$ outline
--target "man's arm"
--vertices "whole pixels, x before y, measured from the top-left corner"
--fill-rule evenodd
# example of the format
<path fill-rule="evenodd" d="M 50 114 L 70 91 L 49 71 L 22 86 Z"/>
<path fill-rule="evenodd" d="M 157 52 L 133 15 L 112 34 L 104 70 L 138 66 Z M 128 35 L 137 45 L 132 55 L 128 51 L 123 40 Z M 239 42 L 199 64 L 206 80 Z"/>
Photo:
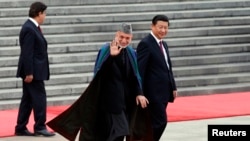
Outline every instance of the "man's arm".
<path fill-rule="evenodd" d="M 32 30 L 27 28 L 25 30 L 24 28 L 22 35 L 21 35 L 22 40 L 21 43 L 22 41 L 21 48 L 21 53 L 23 61 L 22 61 L 24 69 L 24 71 L 25 75 L 29 75 L 33 74 L 33 60 L 34 52 L 35 40 L 35 36 Z"/>
<path fill-rule="evenodd" d="M 147 64 L 150 56 L 150 52 L 149 51 L 146 43 L 141 41 L 138 45 L 137 48 L 137 59 L 139 71 L 142 81 L 142 85 L 143 85 L 144 77 L 145 77 L 145 73 L 147 68 Z"/>
<path fill-rule="evenodd" d="M 33 78 L 33 60 L 34 53 L 35 39 L 35 35 L 32 29 L 27 27 L 24 27 L 24 28 L 20 34 L 21 46 L 21 50 L 22 66 L 24 70 L 25 77 L 24 81 L 27 83 L 28 83 L 32 82 Z"/>

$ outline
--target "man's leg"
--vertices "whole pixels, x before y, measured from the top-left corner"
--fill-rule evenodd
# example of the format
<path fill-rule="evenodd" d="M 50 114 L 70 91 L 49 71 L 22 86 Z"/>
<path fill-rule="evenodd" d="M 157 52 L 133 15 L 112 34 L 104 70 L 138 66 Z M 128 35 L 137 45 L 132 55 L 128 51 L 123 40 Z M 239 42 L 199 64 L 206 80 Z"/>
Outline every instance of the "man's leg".
<path fill-rule="evenodd" d="M 30 88 L 32 100 L 32 102 L 34 113 L 35 124 L 34 127 L 34 131 L 38 131 L 46 129 L 46 124 L 45 126 L 46 118 L 46 107 L 47 103 L 46 100 L 46 95 L 45 86 L 43 81 L 33 80 L 33 84 Z"/>
<path fill-rule="evenodd" d="M 29 85 L 32 85 L 29 83 L 25 83 L 23 80 L 23 93 L 21 101 L 19 108 L 17 120 L 17 124 L 15 128 L 16 133 L 17 132 L 21 132 L 28 129 L 27 128 L 26 126 L 28 122 L 32 109 L 31 98 L 29 89 Z"/>
<path fill-rule="evenodd" d="M 157 128 L 152 129 L 155 131 L 153 131 L 153 135 L 154 141 L 159 141 L 163 133 L 166 126 L 166 124 L 165 124 Z"/>
<path fill-rule="evenodd" d="M 152 120 L 153 132 L 153 137 L 154 141 L 159 141 L 166 127 L 167 123 L 166 106 L 166 104 L 164 103 L 153 103 L 149 104 L 149 106 Z"/>

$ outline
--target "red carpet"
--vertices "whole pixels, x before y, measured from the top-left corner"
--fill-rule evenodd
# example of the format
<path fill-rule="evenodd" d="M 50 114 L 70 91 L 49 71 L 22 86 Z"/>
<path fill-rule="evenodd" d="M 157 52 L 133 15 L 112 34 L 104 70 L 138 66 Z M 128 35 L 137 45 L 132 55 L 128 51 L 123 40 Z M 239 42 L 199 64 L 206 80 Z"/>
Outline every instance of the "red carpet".
<path fill-rule="evenodd" d="M 168 118 L 169 122 L 173 122 L 191 120 L 195 120 L 212 118 L 216 118 L 233 116 L 250 115 L 250 101 L 249 103 L 250 96 L 250 92 L 245 92 L 243 93 L 223 94 L 219 94 L 199 96 L 180 97 L 176 99 L 175 103 L 170 103 L 167 110 L 168 114 Z M 0 129 L 0 137 L 13 136 L 14 134 L 14 129 L 16 122 L 17 110 L 8 110 L 4 111 L 0 111 L 1 120 L 0 121 L 1 128 Z M 54 106 L 52 107 L 48 107 L 47 119 L 48 121 L 53 118 L 67 108 L 69 106 Z M 32 131 L 34 121 L 32 116 L 28 125 L 29 130 Z"/>

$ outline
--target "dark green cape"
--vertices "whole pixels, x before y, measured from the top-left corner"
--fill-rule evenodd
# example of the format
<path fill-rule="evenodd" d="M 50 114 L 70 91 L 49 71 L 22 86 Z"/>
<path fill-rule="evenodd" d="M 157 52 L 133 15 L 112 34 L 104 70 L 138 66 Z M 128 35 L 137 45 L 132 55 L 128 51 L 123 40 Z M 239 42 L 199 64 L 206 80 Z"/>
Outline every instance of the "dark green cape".
<path fill-rule="evenodd" d="M 75 139 L 79 131 L 81 130 L 80 134 L 79 141 L 96 141 L 95 138 L 96 134 L 94 132 L 94 128 L 96 121 L 96 116 L 98 112 L 97 106 L 98 104 L 98 98 L 100 93 L 99 88 L 99 82 L 100 78 L 98 73 L 104 61 L 108 58 L 109 54 L 109 45 L 104 45 L 100 50 L 97 57 L 95 65 L 94 73 L 94 77 L 92 81 L 91 81 L 89 85 L 79 98 L 67 109 L 56 117 L 47 123 L 48 126 L 56 132 L 60 134 L 66 138 L 71 141 L 75 141 Z M 131 114 L 131 121 L 129 121 L 130 127 L 130 140 L 133 140 L 134 137 L 139 137 L 143 139 L 143 141 L 152 141 L 152 130 L 147 108 L 143 109 L 139 106 L 134 103 L 130 103 L 134 106 L 134 110 Z M 141 82 L 137 64 L 135 51 L 131 47 L 127 47 L 126 49 L 128 53 L 130 61 L 132 65 L 133 70 L 141 87 Z"/>

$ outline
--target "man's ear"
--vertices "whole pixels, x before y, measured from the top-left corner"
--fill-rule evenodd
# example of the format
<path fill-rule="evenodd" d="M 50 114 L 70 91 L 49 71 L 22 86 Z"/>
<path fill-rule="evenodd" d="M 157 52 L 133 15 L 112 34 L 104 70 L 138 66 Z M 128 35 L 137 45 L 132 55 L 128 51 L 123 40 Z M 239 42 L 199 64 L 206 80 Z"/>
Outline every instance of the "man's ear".
<path fill-rule="evenodd" d="M 43 14 L 43 12 L 39 12 L 38 15 L 39 16 Z"/>
<path fill-rule="evenodd" d="M 153 29 L 154 25 L 152 23 L 151 26 L 151 31 Z"/>

